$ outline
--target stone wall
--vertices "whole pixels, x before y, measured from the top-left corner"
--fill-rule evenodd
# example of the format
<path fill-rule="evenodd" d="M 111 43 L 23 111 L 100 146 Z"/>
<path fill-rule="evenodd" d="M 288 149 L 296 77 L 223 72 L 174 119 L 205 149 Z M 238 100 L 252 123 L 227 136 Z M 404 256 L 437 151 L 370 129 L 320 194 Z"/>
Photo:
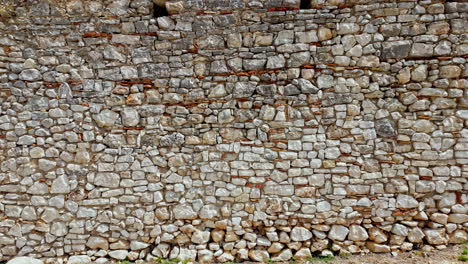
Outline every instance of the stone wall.
<path fill-rule="evenodd" d="M 12 3 L 14 12 L 0 24 L 0 261 L 23 254 L 59 262 L 73 255 L 87 255 L 98 264 L 113 259 L 150 259 L 154 256 L 197 260 L 207 262 L 286 260 L 318 254 L 404 251 L 422 248 L 429 250 L 467 241 L 468 217 L 468 66 L 468 3 L 436 1 L 363 1 L 313 0 L 309 9 L 299 10 L 299 0 L 227 1 L 167 1 L 169 16 L 155 18 L 151 0 L 78 1 L 41 0 Z"/>

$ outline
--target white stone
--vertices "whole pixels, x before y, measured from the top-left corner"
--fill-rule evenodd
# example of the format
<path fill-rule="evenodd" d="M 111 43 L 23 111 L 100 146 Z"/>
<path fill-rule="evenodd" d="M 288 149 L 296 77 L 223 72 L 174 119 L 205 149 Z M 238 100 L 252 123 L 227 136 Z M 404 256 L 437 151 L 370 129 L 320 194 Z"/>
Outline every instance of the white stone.
<path fill-rule="evenodd" d="M 92 261 L 90 257 L 85 255 L 81 255 L 79 256 L 72 256 L 68 259 L 67 264 L 87 264 L 92 263 Z"/>
<path fill-rule="evenodd" d="M 41 260 L 30 257 L 16 257 L 7 262 L 7 264 L 43 264 L 45 263 Z"/>
<path fill-rule="evenodd" d="M 291 239 L 294 241 L 298 241 L 303 242 L 301 241 L 306 241 L 312 238 L 312 234 L 310 231 L 303 227 L 294 227 L 291 232 Z"/>

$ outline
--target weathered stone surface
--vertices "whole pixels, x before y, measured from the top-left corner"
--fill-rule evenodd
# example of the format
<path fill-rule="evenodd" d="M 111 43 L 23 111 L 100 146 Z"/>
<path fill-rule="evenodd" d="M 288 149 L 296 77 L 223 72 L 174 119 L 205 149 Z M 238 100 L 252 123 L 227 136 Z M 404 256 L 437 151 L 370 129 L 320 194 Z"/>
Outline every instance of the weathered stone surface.
<path fill-rule="evenodd" d="M 424 229 L 423 231 L 426 236 L 426 240 L 427 240 L 429 244 L 436 245 L 446 244 L 448 241 L 448 237 L 444 229 Z"/>
<path fill-rule="evenodd" d="M 358 225 L 351 225 L 349 229 L 349 233 L 348 238 L 349 239 L 353 241 L 366 241 L 369 237 L 366 230 L 362 227 Z"/>
<path fill-rule="evenodd" d="M 306 241 L 312 238 L 312 233 L 308 230 L 306 228 L 300 227 L 294 227 L 291 231 L 291 239 L 294 241 Z"/>
<path fill-rule="evenodd" d="M 92 263 L 92 261 L 90 257 L 85 255 L 81 255 L 79 256 L 72 256 L 68 259 L 67 264 L 87 264 Z"/>
<path fill-rule="evenodd" d="M 466 241 L 466 186 L 468 101 L 466 97 L 467 3 L 362 1 L 236 0 L 225 1 L 139 0 L 90 1 L 72 0 L 57 6 L 43 0 L 24 4 L 11 1 L 17 16 L 2 19 L 0 35 L 0 262 L 22 254 L 58 262 L 104 263 L 127 259 L 136 263 L 156 257 L 206 263 L 307 260 L 313 255 L 329 256 L 337 252 L 345 253 L 407 251 L 421 247 L 426 250 Z M 295 10 L 309 4 L 311 10 Z"/>
<path fill-rule="evenodd" d="M 43 264 L 45 263 L 41 260 L 30 257 L 16 257 L 7 262 L 7 264 Z"/>
<path fill-rule="evenodd" d="M 393 42 L 384 42 L 383 44 L 382 57 L 385 58 L 404 58 L 408 56 L 411 48 L 411 42 L 409 41 L 397 41 Z"/>
<path fill-rule="evenodd" d="M 328 234 L 328 237 L 333 240 L 336 240 L 341 241 L 345 240 L 349 232 L 349 230 L 347 227 L 340 225 L 333 225 L 330 230 Z"/>
<path fill-rule="evenodd" d="M 119 116 L 116 112 L 109 110 L 103 110 L 102 112 L 97 115 L 96 115 L 93 117 L 98 126 L 106 128 L 106 127 L 110 127 L 114 125 L 119 117 Z"/>

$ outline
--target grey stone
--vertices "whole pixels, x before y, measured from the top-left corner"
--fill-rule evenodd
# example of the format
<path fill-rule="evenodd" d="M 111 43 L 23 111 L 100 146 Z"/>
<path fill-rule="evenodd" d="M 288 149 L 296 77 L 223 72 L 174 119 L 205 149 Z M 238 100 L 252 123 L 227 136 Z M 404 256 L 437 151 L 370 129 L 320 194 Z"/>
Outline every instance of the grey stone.
<path fill-rule="evenodd" d="M 433 55 L 434 45 L 430 44 L 418 43 L 414 43 L 412 46 L 410 54 L 411 57 L 429 57 Z"/>
<path fill-rule="evenodd" d="M 380 119 L 375 122 L 375 128 L 377 135 L 384 137 L 393 137 L 397 135 L 395 127 L 395 122 L 391 121 L 393 120 L 385 119 Z"/>
<path fill-rule="evenodd" d="M 93 116 L 93 118 L 97 124 L 99 126 L 105 128 L 113 126 L 119 117 L 119 116 L 120 115 L 115 112 L 107 109 L 102 111 L 98 114 Z"/>
<path fill-rule="evenodd" d="M 396 41 L 392 42 L 385 42 L 383 43 L 382 56 L 384 58 L 404 58 L 408 56 L 411 48 L 411 42 L 409 41 Z"/>
<path fill-rule="evenodd" d="M 305 94 L 314 93 L 314 94 L 318 92 L 320 90 L 315 86 L 310 82 L 310 81 L 306 79 L 301 78 L 299 79 L 298 80 L 298 85 L 301 90 L 301 92 Z"/>
<path fill-rule="evenodd" d="M 109 172 L 107 173 L 108 172 L 104 173 L 97 173 L 95 177 L 94 184 L 98 186 L 113 188 L 114 188 L 118 187 L 120 182 L 120 178 L 118 174 Z"/>
<path fill-rule="evenodd" d="M 20 80 L 29 81 L 37 81 L 41 79 L 41 73 L 36 69 L 27 69 L 20 72 L 19 77 Z"/>

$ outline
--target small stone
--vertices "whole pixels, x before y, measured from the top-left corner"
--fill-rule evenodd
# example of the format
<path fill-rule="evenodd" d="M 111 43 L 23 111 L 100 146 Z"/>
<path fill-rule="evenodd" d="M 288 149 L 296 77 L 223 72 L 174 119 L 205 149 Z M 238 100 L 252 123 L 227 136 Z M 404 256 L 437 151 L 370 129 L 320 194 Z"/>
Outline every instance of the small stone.
<path fill-rule="evenodd" d="M 81 255 L 79 256 L 72 256 L 68 259 L 67 264 L 88 264 L 92 263 L 92 261 L 90 257 L 85 255 Z"/>
<path fill-rule="evenodd" d="M 389 246 L 388 245 L 384 245 L 371 242 L 366 242 L 366 246 L 371 252 L 378 253 L 387 253 L 391 251 Z"/>
<path fill-rule="evenodd" d="M 413 228 L 408 232 L 408 240 L 413 243 L 418 243 L 422 242 L 422 238 L 423 239 L 425 235 L 421 229 L 417 227 Z"/>
<path fill-rule="evenodd" d="M 370 240 L 371 240 L 377 243 L 383 243 L 387 241 L 388 239 L 387 235 L 380 229 L 378 228 L 371 228 L 369 231 L 369 236 Z"/>
<path fill-rule="evenodd" d="M 118 260 L 122 260 L 126 259 L 129 253 L 127 250 L 112 250 L 114 251 L 109 251 L 109 256 L 113 258 Z"/>

